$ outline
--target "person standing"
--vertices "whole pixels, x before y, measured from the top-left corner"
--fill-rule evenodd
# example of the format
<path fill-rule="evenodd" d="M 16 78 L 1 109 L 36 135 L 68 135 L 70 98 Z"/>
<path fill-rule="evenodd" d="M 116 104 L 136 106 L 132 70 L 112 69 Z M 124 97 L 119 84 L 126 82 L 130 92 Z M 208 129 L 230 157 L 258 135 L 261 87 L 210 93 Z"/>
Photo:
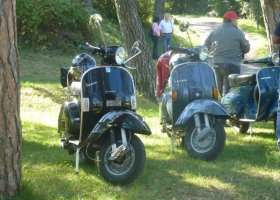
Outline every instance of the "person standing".
<path fill-rule="evenodd" d="M 245 37 L 245 33 L 238 28 L 238 21 L 239 17 L 235 11 L 228 11 L 224 13 L 223 20 L 223 24 L 210 33 L 206 40 L 204 45 L 207 46 L 213 56 L 213 62 L 214 68 L 216 75 L 217 83 L 220 95 L 223 96 L 228 92 L 230 88 L 228 79 L 228 75 L 235 73 L 240 73 L 240 66 L 245 54 L 249 52 L 250 48 L 249 41 Z"/>
<path fill-rule="evenodd" d="M 158 44 L 160 36 L 159 22 L 160 20 L 158 16 L 154 16 L 153 18 L 152 25 L 152 31 L 153 35 L 152 33 L 153 45 L 153 59 L 158 59 L 159 55 L 158 57 Z"/>
<path fill-rule="evenodd" d="M 278 104 L 277 113 L 276 124 L 276 128 L 275 132 L 276 130 L 277 143 L 278 151 L 280 151 L 280 94 L 279 96 L 280 92 L 280 82 L 279 81 L 278 90 Z M 279 20 L 275 28 L 274 32 L 272 36 L 272 40 L 273 44 L 280 44 L 280 22 Z M 280 49 L 279 51 L 279 56 L 280 54 Z M 279 76 L 279 79 L 280 81 L 280 74 Z"/>
<path fill-rule="evenodd" d="M 159 27 L 162 35 L 163 44 L 163 48 L 164 54 L 167 51 L 170 45 L 174 28 L 173 25 L 173 23 L 170 18 L 170 14 L 169 13 L 165 13 L 164 15 L 164 19 L 160 21 Z"/>

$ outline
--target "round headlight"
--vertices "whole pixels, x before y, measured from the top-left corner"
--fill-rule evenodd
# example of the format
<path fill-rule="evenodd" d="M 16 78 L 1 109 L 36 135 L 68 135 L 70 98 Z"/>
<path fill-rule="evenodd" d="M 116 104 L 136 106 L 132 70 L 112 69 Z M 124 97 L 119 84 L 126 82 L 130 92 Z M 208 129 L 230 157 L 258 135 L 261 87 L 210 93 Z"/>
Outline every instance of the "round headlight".
<path fill-rule="evenodd" d="M 115 54 L 115 60 L 118 65 L 122 65 L 124 62 L 126 58 L 126 52 L 124 48 L 122 47 L 118 47 Z"/>
<path fill-rule="evenodd" d="M 202 46 L 199 53 L 199 59 L 202 61 L 206 61 L 208 56 L 208 48 L 206 46 Z"/>
<path fill-rule="evenodd" d="M 279 63 L 279 53 L 275 53 L 273 54 L 272 55 L 272 62 L 275 64 L 273 65 L 277 65 L 278 67 Z"/>

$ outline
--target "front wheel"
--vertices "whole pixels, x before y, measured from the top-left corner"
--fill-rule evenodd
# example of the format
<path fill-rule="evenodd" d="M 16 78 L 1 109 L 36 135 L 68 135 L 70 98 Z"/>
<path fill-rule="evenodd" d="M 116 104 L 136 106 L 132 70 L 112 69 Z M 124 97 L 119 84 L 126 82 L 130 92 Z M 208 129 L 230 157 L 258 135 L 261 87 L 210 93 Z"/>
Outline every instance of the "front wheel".
<path fill-rule="evenodd" d="M 99 158 L 101 162 L 98 163 L 99 171 L 103 178 L 107 181 L 113 184 L 123 185 L 128 184 L 135 180 L 141 173 L 144 167 L 146 158 L 146 154 L 144 145 L 140 139 L 136 135 L 132 135 L 131 139 L 128 144 L 127 148 L 127 152 L 119 158 L 115 160 L 109 160 L 111 153 L 111 145 L 110 141 L 106 141 L 104 145 L 101 148 L 99 154 Z"/>
<path fill-rule="evenodd" d="M 183 144 L 187 152 L 191 157 L 198 158 L 204 160 L 211 160 L 218 156 L 224 147 L 225 143 L 226 136 L 225 131 L 221 124 L 216 119 L 214 123 L 205 135 L 201 138 L 199 138 L 198 132 L 194 125 L 194 123 L 191 127 L 187 127 L 186 134 L 187 135 L 183 137 Z M 207 128 L 202 126 L 202 130 Z"/>

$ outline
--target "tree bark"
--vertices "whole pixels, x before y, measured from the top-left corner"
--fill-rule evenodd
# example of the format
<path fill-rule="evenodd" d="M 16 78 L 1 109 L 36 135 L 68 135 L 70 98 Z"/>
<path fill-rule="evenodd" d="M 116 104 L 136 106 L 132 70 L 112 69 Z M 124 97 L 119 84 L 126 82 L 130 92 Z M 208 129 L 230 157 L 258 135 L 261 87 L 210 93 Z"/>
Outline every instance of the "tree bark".
<path fill-rule="evenodd" d="M 115 4 L 120 27 L 125 44 L 129 52 L 133 44 L 137 40 L 141 42 L 141 47 L 142 53 L 136 57 L 131 61 L 131 65 L 136 66 L 136 71 L 133 72 L 136 83 L 136 89 L 146 97 L 155 97 L 154 93 L 155 89 L 155 68 L 154 70 L 151 54 L 147 45 L 142 24 L 139 17 L 135 0 L 115 0 Z"/>
<path fill-rule="evenodd" d="M 277 46 L 272 44 L 272 35 L 274 31 L 276 25 L 279 18 L 280 5 L 280 1 L 278 0 L 260 0 L 264 21 L 265 26 L 267 35 L 269 49 L 270 53 L 274 52 L 277 50 Z"/>
<path fill-rule="evenodd" d="M 164 15 L 165 7 L 165 0 L 155 0 L 154 7 L 154 14 L 152 15 L 157 16 L 161 19 L 163 19 Z"/>
<path fill-rule="evenodd" d="M 16 18 L 16 0 L 0 0 L 0 199 L 8 199 L 15 196 L 20 189 L 21 177 L 21 145 L 22 141 L 21 134 L 20 109 L 20 88 L 19 71 L 18 60 Z"/>

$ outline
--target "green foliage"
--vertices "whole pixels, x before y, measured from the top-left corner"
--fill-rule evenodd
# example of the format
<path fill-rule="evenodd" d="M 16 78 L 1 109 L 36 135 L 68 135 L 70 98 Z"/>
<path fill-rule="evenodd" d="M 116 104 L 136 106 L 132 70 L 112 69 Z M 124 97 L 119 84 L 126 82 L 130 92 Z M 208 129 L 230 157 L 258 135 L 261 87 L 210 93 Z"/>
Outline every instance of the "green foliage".
<path fill-rule="evenodd" d="M 89 14 L 80 2 L 65 0 L 17 0 L 17 10 L 18 32 L 18 36 L 20 44 L 30 47 L 38 47 L 41 49 L 54 49 L 59 48 L 63 50 L 76 46 L 86 39 L 92 39 L 92 34 L 88 25 Z"/>
<path fill-rule="evenodd" d="M 104 17 L 108 18 L 113 21 L 115 22 L 119 21 L 118 20 L 116 12 L 114 0 L 92 0 L 92 4 L 95 10 L 97 10 L 99 14 L 100 14 Z"/>
<path fill-rule="evenodd" d="M 214 16 L 219 17 L 223 16 L 224 12 L 228 11 L 229 10 L 235 10 L 239 15 L 239 11 L 241 7 L 241 1 L 239 0 L 223 0 L 219 1 L 213 0 L 208 0 L 209 2 L 209 6 L 211 11 L 209 12 L 210 16 Z"/>
<path fill-rule="evenodd" d="M 167 11 L 171 12 L 173 14 L 198 14 L 202 15 L 208 12 L 208 1 L 202 0 L 166 0 L 166 5 Z"/>
<path fill-rule="evenodd" d="M 114 0 L 92 0 L 92 2 L 94 9 L 99 11 L 99 13 L 103 16 L 108 18 L 112 21 L 116 22 L 118 21 L 117 16 L 115 9 L 115 5 Z M 153 0 L 136 0 L 137 7 L 138 9 L 138 13 L 142 22 L 149 22 L 150 19 L 152 15 L 153 10 L 154 2 Z"/>

